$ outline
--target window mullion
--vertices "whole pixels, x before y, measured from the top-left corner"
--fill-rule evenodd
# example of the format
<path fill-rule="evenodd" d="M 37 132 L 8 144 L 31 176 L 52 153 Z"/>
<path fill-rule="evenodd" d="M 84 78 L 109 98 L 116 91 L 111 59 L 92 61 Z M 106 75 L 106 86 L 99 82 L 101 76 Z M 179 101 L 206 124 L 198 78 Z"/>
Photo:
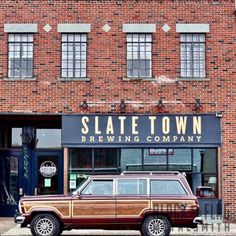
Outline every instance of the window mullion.
<path fill-rule="evenodd" d="M 75 37 L 74 35 L 73 49 L 73 76 L 75 79 Z"/>
<path fill-rule="evenodd" d="M 22 52 L 23 48 L 22 41 L 20 41 L 19 45 L 20 43 L 20 62 L 19 75 L 20 79 L 22 76 Z"/>

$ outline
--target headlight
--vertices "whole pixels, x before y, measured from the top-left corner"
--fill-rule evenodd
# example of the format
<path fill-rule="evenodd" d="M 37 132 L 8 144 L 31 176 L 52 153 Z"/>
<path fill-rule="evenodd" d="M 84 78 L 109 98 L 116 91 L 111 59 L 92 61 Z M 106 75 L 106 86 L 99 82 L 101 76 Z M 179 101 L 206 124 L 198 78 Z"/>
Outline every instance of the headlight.
<path fill-rule="evenodd" d="M 22 213 L 21 202 L 19 200 L 18 207 L 19 213 L 23 214 Z"/>

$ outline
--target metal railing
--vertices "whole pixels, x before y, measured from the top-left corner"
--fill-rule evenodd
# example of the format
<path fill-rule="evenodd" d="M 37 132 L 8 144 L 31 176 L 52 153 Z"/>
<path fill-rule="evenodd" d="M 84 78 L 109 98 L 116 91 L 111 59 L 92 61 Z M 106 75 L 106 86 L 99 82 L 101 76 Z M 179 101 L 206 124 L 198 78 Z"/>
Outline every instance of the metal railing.
<path fill-rule="evenodd" d="M 122 175 L 137 174 L 147 174 L 152 175 L 159 174 L 176 175 L 180 175 L 181 173 L 179 171 L 124 171 L 120 174 Z M 183 174 L 185 173 L 182 173 L 182 175 Z"/>

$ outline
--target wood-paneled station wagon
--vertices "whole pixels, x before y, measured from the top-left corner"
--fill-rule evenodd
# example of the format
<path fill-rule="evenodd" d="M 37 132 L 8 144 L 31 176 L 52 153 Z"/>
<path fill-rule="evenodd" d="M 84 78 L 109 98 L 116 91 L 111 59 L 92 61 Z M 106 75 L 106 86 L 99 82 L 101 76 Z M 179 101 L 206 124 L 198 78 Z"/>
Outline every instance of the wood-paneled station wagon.
<path fill-rule="evenodd" d="M 196 227 L 196 225 L 202 223 L 202 219 L 198 217 L 199 207 L 197 199 L 193 194 L 184 175 L 178 172 L 124 172 L 120 175 L 104 176 L 92 176 L 85 180 L 71 195 L 43 196 L 23 197 L 19 202 L 19 212 L 15 217 L 15 222 L 20 223 L 22 227 L 30 226 L 32 234 L 36 236 L 55 236 L 60 235 L 63 230 L 78 229 L 125 229 L 140 230 L 143 236 L 165 236 L 170 234 L 171 227 Z"/>

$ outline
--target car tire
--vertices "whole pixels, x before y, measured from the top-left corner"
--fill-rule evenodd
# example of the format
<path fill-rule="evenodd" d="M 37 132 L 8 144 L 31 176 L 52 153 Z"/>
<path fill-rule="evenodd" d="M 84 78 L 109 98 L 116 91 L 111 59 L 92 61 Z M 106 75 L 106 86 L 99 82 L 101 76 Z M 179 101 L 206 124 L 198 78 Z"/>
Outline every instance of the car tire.
<path fill-rule="evenodd" d="M 141 228 L 141 232 L 143 236 L 169 236 L 171 230 L 171 226 L 170 222 L 167 217 L 161 215 L 157 215 L 155 216 L 150 216 L 145 219 L 143 223 Z"/>
<path fill-rule="evenodd" d="M 31 231 L 32 235 L 37 236 L 57 236 L 61 235 L 61 226 L 59 222 L 56 217 L 51 214 L 43 214 L 43 213 L 35 216 L 32 220 L 30 224 Z"/>

